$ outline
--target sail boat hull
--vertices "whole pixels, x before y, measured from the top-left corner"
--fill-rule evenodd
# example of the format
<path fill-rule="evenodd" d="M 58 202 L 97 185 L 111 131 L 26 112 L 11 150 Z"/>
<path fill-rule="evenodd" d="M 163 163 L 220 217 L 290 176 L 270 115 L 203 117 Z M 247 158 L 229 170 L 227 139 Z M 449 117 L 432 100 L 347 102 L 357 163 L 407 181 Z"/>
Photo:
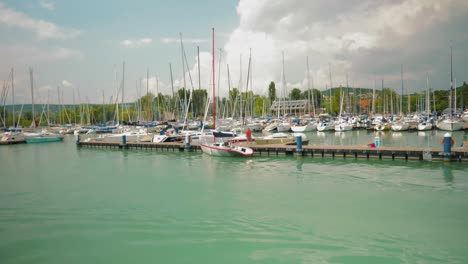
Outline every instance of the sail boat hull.
<path fill-rule="evenodd" d="M 254 153 L 253 149 L 247 147 L 235 146 L 223 143 L 217 143 L 207 144 L 201 143 L 199 144 L 203 152 L 213 156 L 232 157 L 245 157 L 252 156 Z"/>
<path fill-rule="evenodd" d="M 27 143 L 42 143 L 55 142 L 59 142 L 63 140 L 63 136 L 57 135 L 59 136 L 46 136 L 28 137 L 30 138 L 26 137 L 25 139 Z"/>
<path fill-rule="evenodd" d="M 456 120 L 444 119 L 446 120 L 439 121 L 437 124 L 437 128 L 441 130 L 448 131 L 455 131 L 462 130 L 463 128 L 463 123 Z"/>

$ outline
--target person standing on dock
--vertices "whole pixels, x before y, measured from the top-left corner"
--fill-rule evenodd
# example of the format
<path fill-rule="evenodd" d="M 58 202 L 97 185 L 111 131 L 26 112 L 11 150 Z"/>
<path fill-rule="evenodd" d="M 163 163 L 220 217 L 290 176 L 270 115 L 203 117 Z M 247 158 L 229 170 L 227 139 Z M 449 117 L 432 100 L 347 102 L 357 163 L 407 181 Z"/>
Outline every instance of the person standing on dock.
<path fill-rule="evenodd" d="M 250 142 L 252 141 L 252 132 L 250 128 L 248 128 L 246 132 L 247 141 Z"/>

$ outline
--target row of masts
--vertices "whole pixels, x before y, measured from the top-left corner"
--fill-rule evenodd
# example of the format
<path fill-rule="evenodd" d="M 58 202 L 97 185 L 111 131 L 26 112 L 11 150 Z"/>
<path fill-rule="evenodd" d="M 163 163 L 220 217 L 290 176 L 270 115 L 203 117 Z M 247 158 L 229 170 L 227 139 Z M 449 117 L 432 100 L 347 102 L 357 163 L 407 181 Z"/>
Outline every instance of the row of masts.
<path fill-rule="evenodd" d="M 230 77 L 229 66 L 227 63 L 228 87 L 228 99 L 222 107 L 223 118 L 226 115 L 235 116 L 237 100 L 239 100 L 239 116 L 246 115 L 247 111 L 252 116 L 254 112 L 254 99 L 252 95 L 248 104 L 247 97 L 249 90 L 249 86 L 253 96 L 252 83 L 252 58 L 250 53 L 249 57 L 246 86 L 244 94 L 247 96 L 242 101 L 242 67 L 241 65 L 238 95 L 234 98 L 234 102 L 230 99 L 231 93 L 231 82 Z M 182 59 L 184 94 L 183 102 L 176 94 L 174 90 L 172 66 L 169 62 L 169 68 L 171 80 L 172 96 L 172 107 L 166 103 L 165 107 L 170 108 L 171 116 L 173 118 L 177 117 L 176 109 L 180 106 L 179 116 L 183 115 L 185 121 L 187 119 L 194 91 L 193 81 L 190 71 L 187 71 L 191 87 L 190 97 L 187 98 L 186 68 L 189 68 L 181 33 L 180 40 Z M 395 108 L 401 116 L 403 113 L 404 89 L 403 64 L 401 67 L 401 94 L 397 95 L 394 91 L 388 88 L 384 88 L 384 80 L 382 80 L 381 94 L 383 98 L 380 111 L 384 113 L 395 113 Z M 162 116 L 158 111 L 161 111 L 160 100 L 160 96 L 158 90 L 158 78 L 156 78 L 156 95 L 155 106 L 156 112 L 152 112 L 152 99 L 149 90 L 149 70 L 148 68 L 146 82 L 146 103 L 144 119 L 147 121 L 154 120 L 160 120 Z M 125 108 L 129 106 L 125 102 L 125 62 L 123 62 L 122 69 L 122 78 L 120 83 L 117 87 L 115 103 L 115 119 L 117 123 L 125 119 Z M 429 76 L 427 73 L 426 80 L 426 92 L 425 96 L 418 96 L 415 111 L 421 111 L 427 114 L 431 113 L 431 102 L 430 95 L 432 89 L 429 84 Z M 311 82 L 309 64 L 309 57 L 306 58 L 307 80 L 307 86 L 308 90 L 307 97 L 309 104 L 308 112 L 318 113 L 316 109 L 320 107 L 314 93 L 311 95 Z M 215 75 L 215 69 L 214 30 L 213 28 L 212 73 L 211 84 L 213 88 L 212 95 L 212 113 L 216 116 L 216 111 L 220 102 L 216 96 Z M 340 91 L 340 96 L 346 96 L 345 107 L 347 113 L 357 112 L 356 108 L 357 104 L 356 96 L 353 104 L 348 81 L 348 76 L 346 73 L 346 92 Z M 36 124 L 35 115 L 33 70 L 29 70 L 30 79 L 33 119 L 31 123 Z M 284 93 L 278 98 L 285 98 L 286 84 L 284 70 L 284 54 L 283 54 L 280 92 Z M 372 97 L 370 113 L 376 113 L 376 78 L 374 78 L 374 83 L 372 91 Z M 451 50 L 451 81 L 449 107 L 452 110 L 452 95 L 454 88 L 454 84 L 452 66 L 452 47 Z M 143 106 L 140 99 L 136 103 L 137 114 L 135 118 L 139 121 L 142 120 L 142 114 Z M 14 70 L 12 69 L 9 78 L 11 78 L 13 113 L 15 112 L 14 89 Z M 329 64 L 329 76 L 330 80 L 329 99 L 329 106 L 332 110 L 332 83 L 331 64 Z M 59 108 L 65 110 L 63 102 L 63 89 L 58 88 L 58 96 Z M 201 90 L 200 71 L 200 64 L 199 47 L 197 47 L 198 59 L 198 90 Z M 411 113 L 411 94 L 407 87 L 407 113 Z M 218 73 L 218 82 L 217 86 L 220 87 L 220 80 L 222 53 L 222 49 L 219 56 Z M 102 91 L 103 103 L 103 118 L 105 115 L 105 101 L 104 91 Z M 2 96 L 5 105 L 6 91 L 4 88 Z M 433 93 L 434 97 L 433 101 L 433 109 L 435 109 L 435 93 Z M 13 124 L 16 124 L 16 115 L 13 115 Z M 127 120 L 131 120 L 128 110 L 127 111 Z M 456 94 L 455 92 L 454 107 L 456 109 Z M 84 114 L 80 111 L 80 119 L 83 119 Z M 65 123 L 65 118 L 63 114 L 61 123 Z M 137 94 L 140 94 L 137 80 Z M 120 96 L 120 110 L 117 102 Z M 49 114 L 45 116 L 50 124 L 49 118 Z M 242 56 L 240 59 L 240 66 L 242 63 Z M 75 100 L 73 92 L 73 101 Z M 48 106 L 46 111 L 49 112 Z M 399 107 L 393 107 L 399 105 Z"/>
<path fill-rule="evenodd" d="M 373 95 L 372 112 L 378 112 L 386 114 L 402 113 L 403 99 L 401 95 L 397 95 L 390 89 L 384 87 L 384 82 L 382 79 L 381 105 L 379 109 L 376 109 L 375 98 L 375 86 L 374 84 Z M 423 112 L 427 114 L 431 113 L 431 102 L 432 104 L 432 109 L 435 109 L 435 99 L 431 100 L 431 95 L 436 93 L 431 93 L 431 89 L 429 83 L 429 76 L 427 73 L 425 94 L 415 94 L 416 98 L 412 101 L 416 102 L 408 106 L 408 113 L 412 112 Z M 142 106 L 141 101 L 135 102 L 136 116 L 131 117 L 128 111 L 124 110 L 130 105 L 125 103 L 120 96 L 120 109 L 117 103 L 114 120 L 121 121 L 126 113 L 125 119 L 130 120 L 140 120 Z M 63 101 L 64 94 L 64 90 L 57 86 L 58 103 L 58 107 L 62 112 L 59 122 L 63 124 L 67 122 L 70 123 L 74 122 L 77 123 L 77 115 L 74 116 L 75 120 L 71 120 L 69 116 Z M 357 105 L 353 105 L 353 97 L 348 95 L 350 88 L 348 84 L 345 91 L 340 92 L 340 96 L 345 97 L 347 112 L 354 111 Z M 254 106 L 247 101 L 239 100 L 239 109 L 242 109 L 239 116 L 253 113 Z M 230 106 L 231 100 L 227 101 L 223 104 L 216 99 L 215 103 L 220 105 L 220 109 L 222 109 L 223 117 L 227 114 L 231 114 L 236 107 L 234 103 Z M 89 112 L 89 102 L 80 108 L 80 122 L 83 123 L 83 119 L 87 120 L 86 124 L 92 121 Z M 29 73 L 31 81 L 31 96 L 33 102 L 35 100 L 34 91 L 33 70 L 30 68 Z M 251 58 L 250 56 L 248 74 L 245 92 L 247 92 L 251 83 Z M 47 110 L 45 116 L 48 124 L 50 124 L 49 96 L 50 90 L 47 97 Z M 102 111 L 102 117 L 106 116 L 105 107 L 106 106 L 104 91 L 102 91 L 103 104 Z M 314 112 L 315 105 L 314 98 L 310 96 L 310 88 L 308 94 L 308 100 L 312 102 L 311 106 Z M 150 100 L 147 100 L 146 117 L 150 118 Z M 121 92 L 123 96 L 123 80 L 121 86 L 117 92 L 117 97 Z M 149 94 L 148 90 L 149 84 L 149 71 L 147 71 L 147 94 Z M 159 109 L 160 100 L 155 100 L 155 109 Z M 35 125 L 36 111 L 35 104 L 33 104 L 34 118 L 33 122 Z M 10 76 L 10 82 L 13 80 L 14 70 L 12 69 Z M 13 117 L 13 124 L 16 124 L 16 113 Z M 6 91 L 4 88 L 2 96 L 4 100 Z M 308 78 L 308 87 L 310 87 L 311 80 Z M 408 91 L 408 103 L 411 99 Z M 106 118 L 101 118 L 102 122 L 106 122 Z M 282 73 L 282 79 L 285 80 L 284 73 Z M 125 64 L 123 64 L 123 73 L 125 70 Z M 111 99 L 108 103 L 114 104 Z M 176 114 L 172 112 L 172 118 Z M 14 88 L 11 93 L 14 95 Z M 358 102 L 355 98 L 354 103 Z M 189 106 L 185 104 L 181 106 Z M 45 107 L 43 104 L 43 112 Z M 165 107 L 168 107 L 167 102 Z M 12 88 L 14 84 L 11 83 Z"/>

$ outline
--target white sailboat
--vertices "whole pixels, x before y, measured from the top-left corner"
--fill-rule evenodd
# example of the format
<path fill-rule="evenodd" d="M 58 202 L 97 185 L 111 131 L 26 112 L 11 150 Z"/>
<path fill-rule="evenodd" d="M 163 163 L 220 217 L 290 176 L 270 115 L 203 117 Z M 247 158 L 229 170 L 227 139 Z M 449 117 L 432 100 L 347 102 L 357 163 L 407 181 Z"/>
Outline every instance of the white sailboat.
<path fill-rule="evenodd" d="M 252 148 L 234 145 L 228 142 L 224 142 L 222 138 L 217 139 L 216 137 L 212 136 L 204 136 L 200 138 L 199 145 L 204 153 L 214 156 L 242 156 L 244 157 L 251 156 L 255 153 Z M 215 55 L 214 42 L 214 27 L 212 30 L 212 65 L 212 86 L 213 84 L 212 96 L 213 100 L 212 104 L 213 120 L 214 120 L 213 127 L 215 130 L 216 126 L 216 120 L 215 81 L 215 76 L 214 59 Z M 205 113 L 205 120 L 208 110 L 208 104 Z M 203 127 L 202 132 L 203 134 Z"/>
<path fill-rule="evenodd" d="M 450 65 L 451 71 L 451 80 L 450 84 L 451 84 L 449 99 L 449 105 L 450 113 L 447 115 L 443 116 L 441 120 L 439 120 L 436 124 L 437 128 L 442 130 L 449 131 L 455 131 L 463 129 L 464 124 L 461 121 L 461 119 L 455 118 L 453 116 L 452 99 L 453 101 L 452 94 L 454 89 L 453 84 L 453 76 L 452 47 L 450 47 L 451 49 Z"/>
<path fill-rule="evenodd" d="M 291 126 L 291 130 L 294 132 L 304 132 L 313 131 L 317 130 L 317 123 L 309 120 L 301 120 L 299 123 L 299 124 Z"/>
<path fill-rule="evenodd" d="M 342 118 L 343 103 L 344 99 L 344 94 L 342 93 L 340 93 L 341 97 L 340 104 L 340 112 L 338 121 L 336 122 L 334 128 L 336 132 L 340 132 L 349 131 L 353 129 L 353 128 L 352 124 Z"/>
<path fill-rule="evenodd" d="M 287 132 L 291 130 L 291 124 L 285 119 L 281 120 L 283 121 L 278 122 L 277 127 L 277 132 Z M 283 96 L 287 89 L 286 86 L 285 76 L 284 69 L 284 51 L 282 54 L 282 64 L 281 83 L 281 89 Z M 283 109 L 284 113 L 283 118 L 285 117 L 286 113 L 286 102 L 285 100 Z M 279 117 L 278 115 L 278 119 L 280 119 Z"/>
<path fill-rule="evenodd" d="M 53 142 L 62 141 L 64 137 L 62 135 L 55 133 L 51 133 L 46 131 L 43 131 L 39 132 L 24 132 L 23 134 L 27 143 L 40 143 Z M 30 72 L 31 89 L 32 105 L 32 109 L 33 113 L 32 122 L 31 126 L 35 128 L 39 125 L 35 119 L 34 102 L 34 90 L 33 71 L 31 67 Z"/>
<path fill-rule="evenodd" d="M 417 130 L 420 131 L 432 130 L 433 126 L 431 120 L 428 120 L 428 118 L 431 112 L 430 107 L 430 99 L 429 80 L 429 76 L 427 73 L 426 84 L 426 93 L 425 104 L 426 104 L 425 108 L 425 112 L 426 116 L 423 118 L 421 120 L 418 124 L 417 126 Z"/>
<path fill-rule="evenodd" d="M 290 129 L 294 132 L 304 132 L 313 131 L 317 130 L 317 123 L 312 121 L 309 119 L 301 119 L 298 124 L 292 125 Z M 306 60 L 307 72 L 308 92 L 308 105 L 310 105 L 310 82 L 308 56 Z M 312 98 L 312 103 L 313 111 L 312 111 L 315 115 L 315 109 L 313 97 Z M 310 113 L 310 109 L 309 108 L 309 112 L 307 115 L 311 114 Z"/>
<path fill-rule="evenodd" d="M 391 130 L 394 131 L 408 131 L 409 129 L 409 124 L 403 120 L 399 120 L 394 122 L 391 124 Z"/>

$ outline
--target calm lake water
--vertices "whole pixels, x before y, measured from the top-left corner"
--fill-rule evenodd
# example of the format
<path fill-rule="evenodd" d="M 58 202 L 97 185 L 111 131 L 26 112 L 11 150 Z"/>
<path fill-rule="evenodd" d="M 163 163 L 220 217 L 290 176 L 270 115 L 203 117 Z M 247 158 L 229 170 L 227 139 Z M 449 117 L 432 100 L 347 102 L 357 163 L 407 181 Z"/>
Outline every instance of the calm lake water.
<path fill-rule="evenodd" d="M 307 263 L 466 263 L 468 259 L 468 167 L 465 163 L 317 158 L 275 157 L 255 157 L 247 159 L 213 157 L 198 153 L 107 150 L 75 147 L 72 137 L 67 137 L 63 143 L 0 146 L 0 263 Z M 309 135 L 310 144 L 366 144 L 376 136 L 363 130 L 341 136 L 333 133 Z M 421 136 L 414 132 L 400 135 L 382 134 L 384 145 L 396 146 L 416 142 L 421 146 L 430 145 L 438 146 L 442 132 L 436 131 Z M 461 131 L 454 139 L 459 143 L 465 136 Z"/>

